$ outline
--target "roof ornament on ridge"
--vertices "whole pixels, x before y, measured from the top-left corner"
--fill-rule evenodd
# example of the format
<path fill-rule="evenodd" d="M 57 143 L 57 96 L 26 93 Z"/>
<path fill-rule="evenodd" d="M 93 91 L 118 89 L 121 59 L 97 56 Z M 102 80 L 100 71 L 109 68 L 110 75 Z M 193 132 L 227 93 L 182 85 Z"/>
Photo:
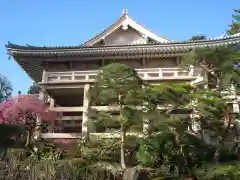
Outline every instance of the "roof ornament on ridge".
<path fill-rule="evenodd" d="M 128 13 L 128 11 L 125 7 L 122 11 L 122 15 L 127 15 Z"/>

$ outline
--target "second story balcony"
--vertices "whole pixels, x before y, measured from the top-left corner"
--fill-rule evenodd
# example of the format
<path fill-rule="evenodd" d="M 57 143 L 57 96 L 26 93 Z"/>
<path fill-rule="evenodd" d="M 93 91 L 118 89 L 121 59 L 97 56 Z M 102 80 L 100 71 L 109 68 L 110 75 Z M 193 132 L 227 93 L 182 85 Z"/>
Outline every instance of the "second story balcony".
<path fill-rule="evenodd" d="M 150 68 L 136 69 L 136 72 L 137 70 L 139 76 L 144 80 L 148 81 L 165 80 L 195 80 L 199 78 L 202 78 L 202 73 L 200 69 L 185 69 L 179 68 L 175 67 L 177 68 Z M 88 71 L 72 71 L 52 72 L 44 72 L 43 77 L 42 83 L 55 83 L 74 82 L 83 82 L 81 83 L 89 82 L 93 82 L 95 78 L 99 71 L 100 70 L 90 70 Z"/>

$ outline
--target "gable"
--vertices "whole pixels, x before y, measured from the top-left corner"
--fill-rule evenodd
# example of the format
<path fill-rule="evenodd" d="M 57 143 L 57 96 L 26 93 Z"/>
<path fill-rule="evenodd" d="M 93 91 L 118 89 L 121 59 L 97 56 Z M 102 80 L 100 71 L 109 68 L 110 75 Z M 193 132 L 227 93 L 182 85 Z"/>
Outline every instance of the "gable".
<path fill-rule="evenodd" d="M 98 35 L 97 35 L 89 40 L 82 45 L 84 46 L 88 46 L 109 45 L 119 45 L 140 44 L 144 44 L 148 42 L 148 40 L 159 43 L 164 43 L 171 42 L 171 41 L 165 38 L 158 36 L 151 32 L 149 30 L 142 26 L 137 23 L 132 19 L 124 12 L 124 14 L 114 23 L 108 28 Z"/>
<path fill-rule="evenodd" d="M 144 36 L 134 29 L 130 27 L 129 27 L 125 30 L 122 28 L 120 28 L 115 31 L 106 37 L 105 37 L 104 41 L 105 45 L 122 45 L 139 44 L 145 44 L 147 39 Z"/>

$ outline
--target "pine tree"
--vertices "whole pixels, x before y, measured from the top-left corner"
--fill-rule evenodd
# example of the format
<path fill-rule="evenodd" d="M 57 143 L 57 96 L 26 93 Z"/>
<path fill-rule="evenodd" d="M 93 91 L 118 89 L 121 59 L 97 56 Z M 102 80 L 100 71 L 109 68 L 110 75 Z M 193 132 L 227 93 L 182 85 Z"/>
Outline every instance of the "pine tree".
<path fill-rule="evenodd" d="M 11 96 L 12 94 L 13 89 L 11 84 L 9 80 L 4 76 L 0 75 L 0 102 L 1 102 Z"/>
<path fill-rule="evenodd" d="M 99 105 L 106 105 L 110 106 L 115 107 L 115 112 L 117 112 L 117 115 L 113 115 L 110 111 L 106 112 L 96 112 L 91 114 L 91 119 L 99 124 L 104 124 L 105 128 L 110 123 L 120 124 L 121 143 L 121 165 L 124 170 L 126 167 L 126 162 L 125 158 L 126 150 L 126 134 L 129 128 L 134 124 L 142 124 L 142 122 L 138 112 L 140 111 L 136 108 L 141 102 L 141 100 L 137 98 L 138 95 L 141 90 L 141 80 L 138 76 L 135 70 L 123 64 L 113 63 L 102 68 L 100 72 L 97 76 L 96 81 L 90 91 L 91 93 L 91 101 Z"/>
<path fill-rule="evenodd" d="M 189 114 L 192 110 L 187 108 L 191 100 L 191 93 L 192 89 L 190 85 L 184 84 L 166 84 L 162 83 L 164 84 L 148 87 L 148 88 L 145 100 L 146 102 L 147 113 L 149 120 L 150 131 L 151 133 L 146 137 L 143 140 L 140 147 L 140 151 L 138 153 L 138 159 L 141 164 L 148 167 L 160 168 L 165 167 L 164 176 L 169 175 L 178 174 L 179 177 L 186 174 L 190 177 L 195 177 L 193 171 L 192 162 L 190 162 L 191 157 L 190 152 L 194 152 L 195 147 L 190 143 L 191 139 L 197 139 L 188 132 L 188 125 L 191 123 Z"/>
<path fill-rule="evenodd" d="M 188 53 L 183 57 L 182 63 L 184 66 L 188 66 L 192 65 L 196 68 L 201 68 L 204 74 L 205 73 L 207 78 L 205 82 L 208 86 L 213 88 L 228 89 L 233 84 L 237 87 L 240 81 L 239 79 L 240 71 L 237 67 L 240 61 L 240 54 L 238 51 L 231 47 L 218 47 L 216 48 L 209 48 L 195 49 Z"/>
<path fill-rule="evenodd" d="M 40 88 L 38 84 L 34 82 L 29 88 L 28 92 L 26 93 L 29 94 L 39 94 L 40 90 Z"/>
<path fill-rule="evenodd" d="M 227 149 L 231 151 L 228 147 L 229 144 L 233 145 L 236 140 L 228 138 L 234 133 L 234 127 L 231 126 L 239 115 L 234 113 L 223 95 L 218 91 L 194 87 L 184 84 L 163 84 L 157 86 L 151 87 L 146 98 L 148 110 L 148 118 L 150 119 L 151 133 L 142 141 L 140 149 L 138 153 L 138 159 L 141 164 L 148 167 L 157 168 L 165 167 L 165 175 L 176 174 L 179 178 L 182 176 L 187 176 L 192 178 L 196 178 L 195 168 L 201 165 L 202 160 L 210 163 L 214 161 L 218 163 L 225 154 Z"/>
<path fill-rule="evenodd" d="M 232 16 L 233 20 L 231 25 L 229 25 L 230 29 L 229 28 L 228 33 L 229 35 L 233 35 L 239 33 L 240 33 L 240 9 L 234 9 L 234 14 Z"/>

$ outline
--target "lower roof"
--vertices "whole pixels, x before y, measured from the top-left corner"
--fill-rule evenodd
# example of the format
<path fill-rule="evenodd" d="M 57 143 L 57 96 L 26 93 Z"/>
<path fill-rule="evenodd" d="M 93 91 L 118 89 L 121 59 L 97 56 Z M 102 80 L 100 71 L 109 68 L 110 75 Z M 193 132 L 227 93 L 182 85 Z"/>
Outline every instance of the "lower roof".
<path fill-rule="evenodd" d="M 212 47 L 228 45 L 233 44 L 240 43 L 240 33 L 235 35 L 222 37 L 213 39 L 200 40 L 190 41 L 174 42 L 160 43 L 148 44 L 126 45 L 102 46 L 90 46 L 86 47 L 81 45 L 79 46 L 63 46 L 59 47 L 57 46 L 53 47 L 39 46 L 35 46 L 27 45 L 25 46 L 13 44 L 9 42 L 6 46 L 8 53 L 12 56 L 18 55 L 31 56 L 84 56 L 88 55 L 92 56 L 97 55 L 112 54 L 112 55 L 124 53 L 125 54 L 129 54 L 142 52 L 147 53 L 153 53 L 157 52 L 161 53 L 180 52 L 188 51 L 190 49 L 199 48 Z"/>

